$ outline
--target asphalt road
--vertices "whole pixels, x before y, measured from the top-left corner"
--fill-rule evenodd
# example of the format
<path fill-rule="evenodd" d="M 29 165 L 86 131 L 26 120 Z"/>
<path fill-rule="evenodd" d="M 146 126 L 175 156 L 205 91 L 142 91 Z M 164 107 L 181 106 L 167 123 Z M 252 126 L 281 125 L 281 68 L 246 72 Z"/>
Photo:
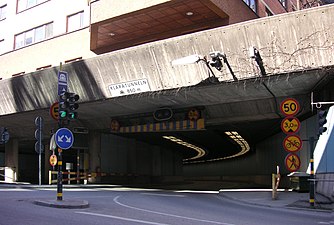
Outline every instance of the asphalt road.
<path fill-rule="evenodd" d="M 101 188 L 79 189 L 77 188 L 64 190 L 64 200 L 88 200 L 90 207 L 83 209 L 63 209 L 41 206 L 34 204 L 34 200 L 52 199 L 56 199 L 56 190 L 52 189 L 39 190 L 35 189 L 16 189 L 0 188 L 0 225 L 60 225 L 104 225 L 151 224 L 160 225 L 164 224 L 183 225 L 208 225 L 212 224 L 233 225 L 262 225 L 266 224 L 275 225 L 297 225 L 334 224 L 334 218 L 331 217 L 331 213 L 297 209 L 276 208 L 264 207 L 234 202 L 221 196 L 217 193 L 174 192 L 170 191 L 137 189 L 119 188 Z"/>

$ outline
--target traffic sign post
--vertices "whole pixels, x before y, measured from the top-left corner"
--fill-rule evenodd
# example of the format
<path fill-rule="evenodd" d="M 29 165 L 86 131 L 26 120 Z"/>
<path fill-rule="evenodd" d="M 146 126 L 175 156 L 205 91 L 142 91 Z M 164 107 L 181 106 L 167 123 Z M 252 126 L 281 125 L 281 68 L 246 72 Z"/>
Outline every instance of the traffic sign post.
<path fill-rule="evenodd" d="M 64 149 L 68 149 L 72 147 L 74 141 L 74 137 L 72 132 L 69 129 L 65 128 L 59 128 L 55 134 L 54 136 L 56 145 L 59 147 L 58 150 L 58 166 L 57 185 L 57 200 L 61 201 L 62 199 L 63 194 L 62 191 L 62 150 Z"/>
<path fill-rule="evenodd" d="M 42 153 L 44 149 L 42 148 L 44 147 L 42 143 L 43 135 L 43 130 L 44 122 L 42 117 L 41 116 L 37 116 L 35 119 L 36 130 L 35 131 L 35 137 L 37 141 L 36 140 L 35 146 L 35 150 L 39 155 L 39 185 L 41 185 L 41 153 Z"/>

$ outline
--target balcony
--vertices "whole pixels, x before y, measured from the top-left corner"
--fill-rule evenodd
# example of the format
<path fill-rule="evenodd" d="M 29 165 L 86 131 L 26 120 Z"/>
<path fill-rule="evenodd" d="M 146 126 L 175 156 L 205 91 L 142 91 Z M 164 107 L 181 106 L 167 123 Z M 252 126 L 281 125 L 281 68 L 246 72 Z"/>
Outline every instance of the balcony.
<path fill-rule="evenodd" d="M 91 39 L 90 46 L 91 50 L 99 54 L 125 48 L 163 39 L 203 30 L 209 29 L 229 24 L 229 17 L 223 9 L 222 3 L 206 0 L 168 0 L 146 1 L 133 1 L 129 0 L 117 1 L 112 1 L 112 5 L 109 0 L 102 0 L 91 3 Z"/>

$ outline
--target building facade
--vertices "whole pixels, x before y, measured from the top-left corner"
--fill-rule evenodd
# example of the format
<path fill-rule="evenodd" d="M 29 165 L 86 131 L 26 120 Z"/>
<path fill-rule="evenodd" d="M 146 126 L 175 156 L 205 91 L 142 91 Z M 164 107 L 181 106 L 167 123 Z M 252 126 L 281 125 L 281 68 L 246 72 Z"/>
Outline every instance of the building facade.
<path fill-rule="evenodd" d="M 0 61 L 5 63 L 0 64 L 0 79 L 6 79 L 43 69 L 74 61 L 93 57 L 100 54 L 154 41 L 221 26 L 225 26 L 262 17 L 279 14 L 314 6 L 325 4 L 325 1 L 295 0 L 224 0 L 196 1 L 182 0 L 130 1 L 132 0 L 122 1 L 103 0 L 95 1 L 77 0 L 69 2 L 65 0 L 56 1 L 52 0 L 18 0 L 14 1 L 0 0 Z"/>

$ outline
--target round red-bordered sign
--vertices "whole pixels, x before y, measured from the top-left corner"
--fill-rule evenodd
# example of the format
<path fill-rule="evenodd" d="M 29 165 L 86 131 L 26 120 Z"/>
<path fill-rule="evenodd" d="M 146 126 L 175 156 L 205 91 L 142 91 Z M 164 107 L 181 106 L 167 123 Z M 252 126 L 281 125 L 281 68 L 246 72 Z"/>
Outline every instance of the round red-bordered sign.
<path fill-rule="evenodd" d="M 281 123 L 281 128 L 284 133 L 289 134 L 293 134 L 299 131 L 300 127 L 300 122 L 297 118 L 293 117 L 287 117 L 283 119 Z"/>
<path fill-rule="evenodd" d="M 286 167 L 290 172 L 294 172 L 298 170 L 300 168 L 300 164 L 301 162 L 299 156 L 295 154 L 291 153 L 287 155 L 285 159 L 285 163 Z"/>
<path fill-rule="evenodd" d="M 58 102 L 55 102 L 55 104 L 54 102 L 50 108 L 50 113 L 51 117 L 55 120 L 58 120 L 59 116 L 59 106 Z"/>
<path fill-rule="evenodd" d="M 300 110 L 300 106 L 297 100 L 293 98 L 287 98 L 281 103 L 280 108 L 281 112 L 286 116 L 292 116 L 296 115 L 299 111 Z"/>
<path fill-rule="evenodd" d="M 302 146 L 302 141 L 299 136 L 295 135 L 289 135 L 284 139 L 283 144 L 284 149 L 289 152 L 296 152 L 300 150 Z"/>

